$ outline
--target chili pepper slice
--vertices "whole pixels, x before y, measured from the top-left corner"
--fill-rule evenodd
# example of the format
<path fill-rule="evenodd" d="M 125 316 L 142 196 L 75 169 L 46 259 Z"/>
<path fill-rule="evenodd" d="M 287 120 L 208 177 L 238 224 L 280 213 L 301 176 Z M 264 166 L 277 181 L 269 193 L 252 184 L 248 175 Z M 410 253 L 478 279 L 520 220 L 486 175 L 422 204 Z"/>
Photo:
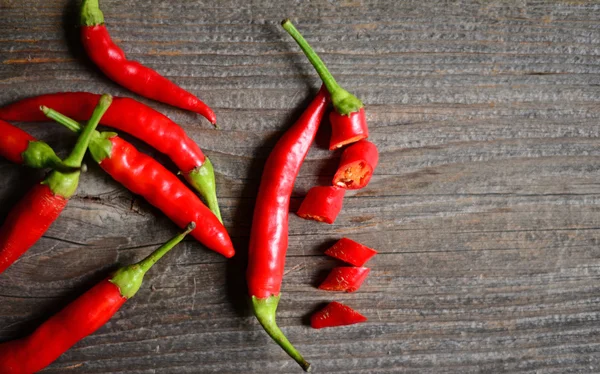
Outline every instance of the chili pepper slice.
<path fill-rule="evenodd" d="M 112 41 L 104 23 L 104 17 L 102 12 L 99 8 L 98 0 L 83 0 L 80 14 L 81 34 L 81 39 L 84 47 L 89 57 L 100 69 L 108 77 L 122 86 L 142 96 L 180 108 L 198 113 L 205 117 L 216 127 L 216 117 L 212 109 L 195 96 L 153 70 L 136 61 L 128 60 L 123 51 Z"/>
<path fill-rule="evenodd" d="M 47 178 L 30 190 L 20 202 L 10 211 L 4 224 L 0 229 L 0 274 L 4 271 L 35 243 L 39 240 L 49 227 L 58 217 L 66 205 L 69 198 L 73 196 L 77 188 L 81 170 L 76 169 L 67 173 L 55 170 L 50 173 Z M 101 117 L 111 103 L 111 95 L 103 95 L 99 101 L 98 105 L 88 123 L 81 133 L 75 146 L 71 153 L 64 161 L 65 165 L 75 168 L 80 168 L 83 158 Z"/>
<path fill-rule="evenodd" d="M 93 333 L 108 321 L 128 299 L 134 296 L 141 286 L 144 276 L 149 269 L 185 237 L 196 226 L 193 222 L 188 225 L 186 231 L 174 237 L 140 262 L 119 269 L 111 276 L 103 280 L 43 323 L 31 334 L 25 337 L 0 344 L 0 372 L 4 374 L 33 373 L 41 370 L 49 365 L 80 340 Z"/>
<path fill-rule="evenodd" d="M 344 150 L 341 157 L 340 164 L 333 179 L 333 185 L 348 189 L 359 189 L 365 187 L 370 181 L 378 162 L 379 157 L 377 147 L 372 143 L 366 140 L 362 140 L 353 144 Z"/>
<path fill-rule="evenodd" d="M 377 251 L 357 242 L 347 238 L 342 238 L 332 246 L 332 247 L 325 251 L 325 254 L 355 266 L 360 267 L 364 265 L 368 261 L 377 254 Z"/>
<path fill-rule="evenodd" d="M 304 53 L 317 72 L 330 93 L 332 101 L 335 111 L 330 114 L 330 120 L 332 127 L 332 134 L 330 144 L 330 150 L 342 147 L 342 146 L 368 137 L 368 129 L 363 104 L 358 98 L 351 94 L 340 86 L 328 70 L 324 63 L 288 18 L 282 21 L 283 28 L 292 36 Z"/>
<path fill-rule="evenodd" d="M 310 365 L 287 339 L 276 323 L 276 310 L 279 301 L 285 263 L 285 257 L 288 245 L 288 226 L 289 204 L 294 182 L 317 131 L 328 103 L 328 96 L 323 86 L 320 91 L 297 121 L 278 141 L 268 158 L 264 167 L 254 212 L 250 238 L 247 280 L 254 312 L 259 322 L 270 336 L 306 371 L 310 371 Z"/>
<path fill-rule="evenodd" d="M 122 97 L 113 97 L 113 103 L 102 118 L 101 124 L 123 131 L 145 142 L 159 151 L 169 156 L 182 173 L 185 178 L 200 194 L 214 214 L 221 220 L 220 212 L 216 195 L 215 177 L 212 164 L 197 145 L 179 125 L 161 113 L 142 103 L 130 98 Z M 0 108 L 0 119 L 11 121 L 36 122 L 42 122 L 47 120 L 44 114 L 38 109 L 42 106 L 46 106 L 78 121 L 87 120 L 91 115 L 100 95 L 84 92 L 66 92 L 43 95 L 22 100 Z"/>
<path fill-rule="evenodd" d="M 26 132 L 14 126 L 7 122 L 0 120 L 0 156 L 5 158 L 12 162 L 35 168 L 51 168 L 65 172 L 73 171 L 75 169 L 64 164 L 49 145 L 42 141 L 40 141 Z"/>
<path fill-rule="evenodd" d="M 313 220 L 330 224 L 333 224 L 342 208 L 345 189 L 334 186 L 316 186 L 310 189 L 300 206 L 297 215 L 305 219 Z"/>
<path fill-rule="evenodd" d="M 140 152 L 132 145 L 111 132 L 99 132 L 95 131 L 89 148 L 93 158 L 100 166 L 104 170 L 116 180 L 132 192 L 141 195 L 152 205 L 159 209 L 179 227 L 184 227 L 187 222 L 195 221 L 198 227 L 190 234 L 208 248 L 229 258 L 233 256 L 235 252 L 229 236 L 225 228 L 218 219 L 184 183 L 163 166 L 151 157 Z M 52 109 L 42 106 L 42 110 L 45 115 L 75 132 L 80 131 L 81 127 L 78 122 Z"/>
<path fill-rule="evenodd" d="M 311 317 L 311 327 L 318 329 L 328 327 L 333 327 L 356 324 L 367 321 L 366 317 L 348 306 L 334 300 L 321 310 L 314 313 Z"/>
<path fill-rule="evenodd" d="M 354 292 L 358 290 L 370 272 L 370 268 L 360 267 L 335 267 L 328 275 L 318 288 L 322 290 L 331 291 L 337 291 Z"/>

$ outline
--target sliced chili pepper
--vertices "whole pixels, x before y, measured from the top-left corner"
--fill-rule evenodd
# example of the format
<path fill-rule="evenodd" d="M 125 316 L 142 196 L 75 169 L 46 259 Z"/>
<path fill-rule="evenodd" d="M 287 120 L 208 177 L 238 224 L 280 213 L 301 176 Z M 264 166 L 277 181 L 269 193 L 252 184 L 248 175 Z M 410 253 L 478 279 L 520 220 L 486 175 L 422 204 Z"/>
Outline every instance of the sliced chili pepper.
<path fill-rule="evenodd" d="M 38 372 L 49 365 L 80 340 L 93 333 L 107 322 L 119 309 L 126 301 L 135 295 L 142 285 L 143 277 L 150 268 L 184 238 L 196 226 L 193 222 L 188 225 L 186 231 L 174 237 L 140 262 L 119 269 L 111 276 L 103 280 L 43 323 L 31 334 L 25 337 L 0 344 L 0 372 L 4 374 L 31 373 Z"/>
<path fill-rule="evenodd" d="M 197 190 L 216 216 L 221 219 L 216 193 L 214 170 L 212 164 L 197 145 L 179 125 L 161 113 L 142 103 L 130 98 L 122 97 L 115 97 L 111 106 L 101 120 L 101 124 L 123 131 L 145 142 L 159 151 L 169 156 L 179 169 L 187 181 Z M 88 120 L 99 98 L 99 95 L 85 92 L 65 92 L 38 96 L 25 99 L 0 108 L 0 119 L 12 121 L 35 122 L 42 122 L 47 120 L 44 114 L 38 109 L 42 106 L 46 106 L 78 121 Z"/>
<path fill-rule="evenodd" d="M 35 168 L 51 168 L 65 172 L 73 171 L 75 169 L 64 164 L 49 145 L 42 141 L 38 140 L 26 132 L 4 121 L 0 120 L 0 155 L 12 162 Z"/>
<path fill-rule="evenodd" d="M 311 316 L 311 327 L 318 329 L 328 327 L 332 327 L 356 324 L 367 321 L 367 318 L 358 312 L 348 306 L 335 301 L 330 303 L 324 308 L 322 310 L 318 311 Z"/>
<path fill-rule="evenodd" d="M 332 127 L 332 134 L 330 144 L 330 150 L 342 147 L 342 146 L 368 137 L 368 129 L 363 104 L 358 98 L 351 94 L 340 86 L 328 70 L 323 62 L 304 38 L 294 26 L 290 20 L 286 19 L 282 23 L 283 28 L 292 36 L 304 53 L 317 72 L 330 93 L 332 101 L 335 111 L 330 114 L 330 120 Z"/>
<path fill-rule="evenodd" d="M 361 140 L 351 145 L 343 151 L 338 169 L 333 179 L 333 184 L 340 187 L 348 189 L 359 189 L 365 187 L 370 181 L 374 171 L 378 163 L 378 151 L 376 145 L 366 140 Z"/>
<path fill-rule="evenodd" d="M 288 245 L 288 226 L 289 204 L 294 182 L 317 131 L 328 103 L 328 96 L 323 86 L 320 91 L 297 121 L 279 140 L 269 156 L 264 167 L 254 211 L 250 240 L 247 280 L 254 312 L 259 322 L 270 336 L 306 371 L 310 370 L 310 365 L 287 339 L 276 323 L 276 310 L 279 301 L 285 263 L 285 257 Z"/>
<path fill-rule="evenodd" d="M 296 214 L 302 218 L 321 222 L 325 222 L 329 224 L 333 224 L 342 208 L 343 201 L 345 190 L 335 186 L 316 186 L 310 189 L 300 206 Z"/>
<path fill-rule="evenodd" d="M 84 47 L 89 57 L 108 77 L 122 86 L 142 96 L 180 108 L 198 113 L 205 117 L 216 127 L 216 117 L 212 109 L 195 96 L 153 70 L 136 61 L 128 60 L 122 50 L 112 40 L 105 26 L 103 13 L 99 8 L 98 0 L 83 0 L 80 14 L 81 32 L 81 39 Z"/>
<path fill-rule="evenodd" d="M 141 195 L 151 204 L 160 210 L 169 218 L 180 227 L 184 227 L 187 222 L 195 221 L 198 227 L 190 234 L 207 247 L 229 258 L 233 256 L 235 252 L 230 238 L 225 228 L 218 219 L 184 183 L 163 166 L 151 157 L 140 152 L 132 145 L 111 132 L 99 132 L 95 131 L 89 147 L 90 152 L 101 168 L 133 193 Z M 80 126 L 78 122 L 52 109 L 42 106 L 42 110 L 45 115 L 75 132 L 80 131 Z"/>
<path fill-rule="evenodd" d="M 327 277 L 318 288 L 322 290 L 331 291 L 337 291 L 354 292 L 358 290 L 370 272 L 370 268 L 360 267 L 337 267 L 332 269 Z"/>
<path fill-rule="evenodd" d="M 58 217 L 66 205 L 69 198 L 73 196 L 77 188 L 81 170 L 76 169 L 67 173 L 55 170 L 51 172 L 49 176 L 27 193 L 23 199 L 11 210 L 4 224 L 0 229 L 0 274 L 5 270 L 42 237 L 49 227 Z M 80 168 L 83 158 L 101 117 L 111 103 L 110 95 L 102 96 L 87 125 L 81 133 L 72 152 L 64 161 L 65 165 L 75 168 Z"/>
<path fill-rule="evenodd" d="M 377 251 L 357 242 L 347 238 L 342 238 L 332 246 L 332 247 L 325 251 L 325 254 L 355 266 L 361 267 L 370 259 L 377 254 Z"/>

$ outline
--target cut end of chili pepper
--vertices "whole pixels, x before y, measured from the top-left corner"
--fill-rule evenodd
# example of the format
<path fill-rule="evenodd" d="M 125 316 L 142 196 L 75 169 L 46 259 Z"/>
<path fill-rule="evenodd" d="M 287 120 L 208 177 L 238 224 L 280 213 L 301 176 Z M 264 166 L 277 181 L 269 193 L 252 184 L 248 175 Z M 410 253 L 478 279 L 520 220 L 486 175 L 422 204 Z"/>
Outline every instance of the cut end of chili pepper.
<path fill-rule="evenodd" d="M 351 189 L 359 189 L 366 186 L 369 182 L 372 176 L 374 170 L 378 162 L 378 151 L 376 146 L 372 143 L 362 139 L 344 150 L 340 161 L 340 165 L 333 179 L 333 184 L 342 188 Z"/>
<path fill-rule="evenodd" d="M 343 201 L 345 190 L 335 186 L 317 186 L 310 189 L 302 203 L 297 213 L 301 218 L 333 224 L 342 208 Z"/>
<path fill-rule="evenodd" d="M 364 108 L 362 108 L 358 111 L 352 113 L 348 116 L 343 115 L 333 111 L 330 114 L 330 121 L 332 128 L 332 132 L 329 149 L 334 150 L 369 137 L 368 130 Z"/>
<path fill-rule="evenodd" d="M 347 238 L 342 238 L 332 246 L 332 247 L 325 251 L 325 254 L 355 266 L 360 267 L 364 265 L 368 261 L 377 254 L 377 251 L 357 242 Z"/>
<path fill-rule="evenodd" d="M 358 290 L 367 277 L 370 271 L 370 268 L 360 267 L 336 267 L 331 271 L 327 277 L 318 288 L 327 291 L 337 291 L 354 292 Z"/>
<path fill-rule="evenodd" d="M 307 362 L 286 337 L 277 325 L 276 322 L 276 310 L 280 299 L 280 295 L 272 295 L 267 298 L 259 298 L 255 296 L 252 296 L 252 304 L 254 313 L 260 323 L 271 338 L 291 357 L 307 372 L 311 372 L 311 364 Z"/>
<path fill-rule="evenodd" d="M 311 327 L 316 329 L 349 325 L 360 323 L 367 321 L 367 318 L 363 315 L 349 307 L 341 303 L 335 301 L 330 303 L 324 308 L 311 316 Z"/>

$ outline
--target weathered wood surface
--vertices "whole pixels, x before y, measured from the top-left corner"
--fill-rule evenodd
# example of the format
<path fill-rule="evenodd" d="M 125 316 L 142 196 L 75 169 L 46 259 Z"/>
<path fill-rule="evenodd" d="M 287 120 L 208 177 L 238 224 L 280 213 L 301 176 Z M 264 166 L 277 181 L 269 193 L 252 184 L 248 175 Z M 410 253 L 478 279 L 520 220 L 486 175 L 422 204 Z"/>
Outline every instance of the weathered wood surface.
<path fill-rule="evenodd" d="M 197 94 L 216 110 L 222 130 L 214 130 L 200 117 L 143 99 L 181 124 L 212 159 L 218 172 L 218 192 L 225 222 L 237 246 L 238 257 L 230 262 L 189 239 L 151 271 L 142 289 L 108 324 L 63 355 L 45 373 L 228 373 L 301 372 L 266 335 L 251 315 L 245 300 L 244 270 L 252 209 L 263 163 L 278 136 L 291 124 L 319 86 L 317 77 L 278 22 L 288 15 L 320 52 L 340 82 L 367 102 L 371 137 L 381 150 L 381 163 L 368 189 L 348 193 L 343 211 L 333 226 L 291 218 L 289 255 L 279 314 L 279 325 L 319 372 L 402 372 L 427 373 L 524 372 L 535 373 L 600 372 L 600 3 L 593 1 L 406 1 L 130 1 L 102 0 L 109 31 L 128 54 Z M 0 340 L 22 336 L 117 266 L 140 258 L 175 233 L 177 229 L 156 210 L 118 185 L 92 164 L 75 197 L 44 238 L 0 278 Z M 83 90 L 133 96 L 103 76 L 83 55 L 76 28 L 76 0 L 0 0 L 0 104 L 42 93 Z M 344 235 L 379 249 L 366 285 L 356 294 L 334 294 L 317 291 L 314 287 L 336 262 L 323 256 L 323 249 Z M 340 155 L 326 150 L 328 130 L 324 127 L 298 178 L 292 210 L 311 185 L 329 182 Z M 318 331 L 307 326 L 307 318 L 322 302 L 340 299 L 368 316 L 368 324 Z M 0 220 L 42 174 L 0 161 Z M 19 124 L 65 154 L 75 137 L 67 131 L 51 124 Z M 173 168 L 166 158 L 137 142 L 139 146 Z"/>

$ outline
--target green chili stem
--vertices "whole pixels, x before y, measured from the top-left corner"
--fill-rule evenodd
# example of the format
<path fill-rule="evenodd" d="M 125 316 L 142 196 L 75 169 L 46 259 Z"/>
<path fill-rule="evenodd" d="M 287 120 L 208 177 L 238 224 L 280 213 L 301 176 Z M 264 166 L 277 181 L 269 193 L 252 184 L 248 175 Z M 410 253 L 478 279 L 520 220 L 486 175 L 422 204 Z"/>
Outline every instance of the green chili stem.
<path fill-rule="evenodd" d="M 174 237 L 160 247 L 144 259 L 136 264 L 141 268 L 144 273 L 148 271 L 151 267 L 167 253 L 176 245 L 184 239 L 187 234 L 188 234 L 196 228 L 195 222 L 192 222 L 187 226 L 185 231 Z"/>
<path fill-rule="evenodd" d="M 40 108 L 44 114 L 49 118 L 64 126 L 70 130 L 74 132 L 80 132 L 82 128 L 80 123 L 64 115 L 63 114 L 45 106 L 41 106 Z"/>

